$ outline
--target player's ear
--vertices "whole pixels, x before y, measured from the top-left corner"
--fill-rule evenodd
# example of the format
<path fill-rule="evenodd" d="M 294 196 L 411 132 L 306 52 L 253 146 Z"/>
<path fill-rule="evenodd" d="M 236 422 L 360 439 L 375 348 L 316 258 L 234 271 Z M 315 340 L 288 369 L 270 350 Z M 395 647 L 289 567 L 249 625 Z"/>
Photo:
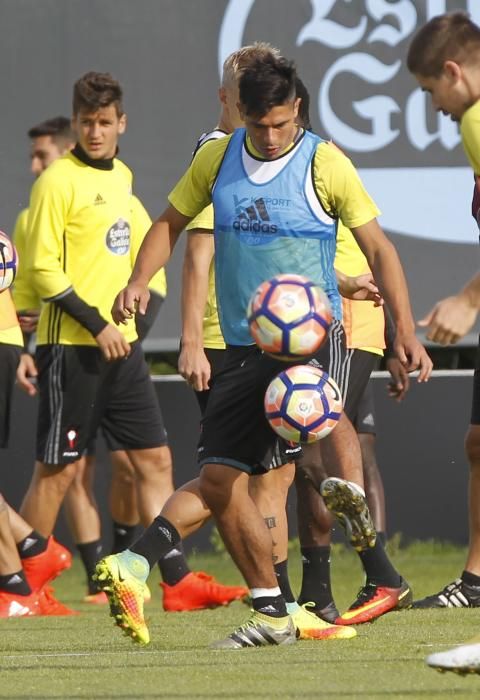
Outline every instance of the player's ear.
<path fill-rule="evenodd" d="M 218 94 L 220 102 L 224 105 L 226 105 L 226 91 L 224 87 L 222 85 L 218 90 Z"/>
<path fill-rule="evenodd" d="M 301 102 L 301 97 L 300 99 L 299 97 L 295 99 L 294 106 L 294 118 L 296 119 L 298 115 L 299 111 L 300 104 Z"/>
<path fill-rule="evenodd" d="M 456 62 L 451 60 L 446 60 L 443 66 L 443 71 L 446 76 L 453 82 L 458 81 L 462 76 L 462 69 L 460 65 Z"/>
<path fill-rule="evenodd" d="M 125 113 L 120 116 L 119 120 L 118 133 L 121 134 L 125 133 L 127 125 L 127 117 Z"/>

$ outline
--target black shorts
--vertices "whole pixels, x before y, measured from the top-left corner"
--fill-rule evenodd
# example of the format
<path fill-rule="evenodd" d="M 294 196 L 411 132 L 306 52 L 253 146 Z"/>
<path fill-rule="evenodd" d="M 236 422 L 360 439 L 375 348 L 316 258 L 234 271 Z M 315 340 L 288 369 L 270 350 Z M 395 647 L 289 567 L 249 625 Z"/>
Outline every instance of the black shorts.
<path fill-rule="evenodd" d="M 338 383 L 344 398 L 344 411 L 354 426 L 356 426 L 360 409 L 371 374 L 378 364 L 379 356 L 373 353 L 359 349 L 347 349 L 345 359 Z"/>
<path fill-rule="evenodd" d="M 55 345 L 39 346 L 36 353 L 40 402 L 37 430 L 37 459 L 45 464 L 64 465 L 73 462 L 83 455 L 90 440 L 101 426 L 109 450 L 133 450 L 154 448 L 167 444 L 167 438 L 159 405 L 140 343 L 132 343 L 132 351 L 128 358 L 109 363 L 104 360 L 100 350 L 96 347 Z"/>
<path fill-rule="evenodd" d="M 479 344 L 477 349 L 476 362 L 473 380 L 473 388 L 472 403 L 470 424 L 475 425 L 480 425 L 480 335 L 479 338 Z"/>
<path fill-rule="evenodd" d="M 223 464 L 253 474 L 265 472 L 275 464 L 275 452 L 278 448 L 276 435 L 266 420 L 264 413 L 264 394 L 271 380 L 280 372 L 298 362 L 285 363 L 264 353 L 257 346 L 237 347 L 229 346 L 225 352 L 224 366 L 217 375 L 213 383 L 206 411 L 202 421 L 202 430 L 198 450 L 199 464 L 214 463 Z M 340 376 L 345 354 L 344 332 L 340 323 L 333 322 L 329 339 L 309 363 L 326 370 L 336 381 Z M 291 454 L 277 456 L 284 463 L 296 459 L 301 450 L 297 444 L 286 448 L 291 450 Z"/>
<path fill-rule="evenodd" d="M 375 408 L 373 392 L 372 382 L 370 379 L 359 402 L 356 414 L 352 422 L 357 432 L 362 434 L 366 433 L 376 435 L 376 423 Z"/>
<path fill-rule="evenodd" d="M 202 416 L 204 415 L 207 405 L 211 388 L 215 380 L 216 375 L 220 372 L 223 366 L 225 358 L 225 349 L 215 348 L 205 348 L 205 353 L 211 367 L 211 371 L 210 388 L 203 391 L 195 391 L 195 394 L 200 410 Z"/>
<path fill-rule="evenodd" d="M 13 345 L 0 343 L 0 448 L 6 448 L 8 444 L 10 429 L 10 418 L 11 406 L 17 368 L 21 352 L 21 348 Z"/>

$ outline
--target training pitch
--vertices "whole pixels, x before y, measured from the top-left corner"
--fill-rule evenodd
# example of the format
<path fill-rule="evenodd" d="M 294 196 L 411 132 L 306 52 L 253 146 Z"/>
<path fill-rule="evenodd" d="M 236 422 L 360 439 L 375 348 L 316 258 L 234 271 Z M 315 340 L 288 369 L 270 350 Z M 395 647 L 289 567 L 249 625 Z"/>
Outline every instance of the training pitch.
<path fill-rule="evenodd" d="M 441 674 L 425 666 L 424 659 L 427 654 L 461 642 L 480 632 L 480 615 L 478 610 L 408 611 L 388 614 L 373 624 L 357 626 L 358 636 L 352 640 L 298 642 L 295 646 L 222 652 L 209 650 L 207 645 L 246 620 L 249 610 L 244 604 L 237 602 L 227 608 L 189 613 L 163 613 L 156 572 L 150 578 L 153 600 L 146 608 L 152 640 L 148 647 L 139 647 L 114 627 L 105 607 L 77 603 L 84 594 L 83 575 L 79 562 L 75 561 L 75 566 L 56 581 L 55 593 L 63 602 L 82 611 L 78 617 L 43 617 L 26 619 L 0 620 L 0 698 L 97 698 L 101 699 L 160 698 L 230 698 L 234 699 L 287 698 L 435 699 L 453 696 L 457 699 L 480 697 L 480 676 L 459 677 L 453 674 Z M 435 592 L 461 573 L 465 559 L 465 550 L 433 543 L 416 543 L 400 549 L 395 538 L 388 544 L 394 563 L 412 586 L 416 598 Z M 332 556 L 333 582 L 337 605 L 342 610 L 352 602 L 362 582 L 357 556 L 336 544 Z M 225 554 L 190 557 L 192 568 L 212 573 L 225 583 L 241 583 L 240 577 Z M 296 543 L 292 543 L 289 567 L 295 590 L 299 587 L 300 562 Z"/>

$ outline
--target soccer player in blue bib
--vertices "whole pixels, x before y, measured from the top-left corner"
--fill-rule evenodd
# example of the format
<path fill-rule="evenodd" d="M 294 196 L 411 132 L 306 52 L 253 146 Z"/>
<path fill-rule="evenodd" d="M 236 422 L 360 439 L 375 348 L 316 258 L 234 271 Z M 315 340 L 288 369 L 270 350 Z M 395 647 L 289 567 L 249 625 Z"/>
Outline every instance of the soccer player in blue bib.
<path fill-rule="evenodd" d="M 427 380 L 432 364 L 415 336 L 406 283 L 396 252 L 376 222 L 378 210 L 366 192 L 351 162 L 333 146 L 296 125 L 299 102 L 295 86 L 296 72 L 292 63 L 273 56 L 249 67 L 240 78 L 240 109 L 246 128 L 201 147 L 191 166 L 169 196 L 170 205 L 152 227 L 141 248 L 129 285 L 116 298 L 112 316 L 117 323 L 126 322 L 136 311 L 143 313 L 148 300 L 147 281 L 167 260 L 183 228 L 212 201 L 215 207 L 215 269 L 220 323 L 227 346 L 224 368 L 213 384 L 203 423 L 199 455 L 201 493 L 216 521 L 224 542 L 251 589 L 254 612 L 250 621 L 216 644 L 214 648 L 235 648 L 295 642 L 295 630 L 278 587 L 272 563 L 272 541 L 264 520 L 248 493 L 249 476 L 270 462 L 276 439 L 263 414 L 263 400 L 266 386 L 286 364 L 266 355 L 251 342 L 245 311 L 252 293 L 261 282 L 279 273 L 301 273 L 320 283 L 329 296 L 335 318 L 330 339 L 314 359 L 325 367 L 332 343 L 341 342 L 341 306 L 333 265 L 338 218 L 352 230 L 380 285 L 397 323 L 396 352 L 409 371 L 420 367 L 421 377 Z M 323 490 L 333 512 L 359 505 L 370 523 L 362 489 L 361 458 L 353 427 L 344 414 L 335 430 L 325 440 L 325 449 L 342 468 L 342 479 L 330 479 Z M 368 525 L 359 535 L 381 563 L 388 579 L 382 584 L 390 589 L 398 608 L 411 592 L 382 553 Z"/>

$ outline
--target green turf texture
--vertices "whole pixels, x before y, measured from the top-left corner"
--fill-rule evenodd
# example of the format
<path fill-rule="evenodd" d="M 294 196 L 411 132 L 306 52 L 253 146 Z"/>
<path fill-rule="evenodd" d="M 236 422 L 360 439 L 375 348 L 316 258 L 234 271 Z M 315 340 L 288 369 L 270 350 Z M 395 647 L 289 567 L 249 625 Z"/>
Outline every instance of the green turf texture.
<path fill-rule="evenodd" d="M 75 561 L 74 567 L 55 582 L 56 595 L 64 602 L 82 611 L 80 616 L 63 618 L 47 617 L 0 620 L 0 698 L 116 698 L 206 698 L 259 699 L 266 698 L 439 699 L 455 696 L 456 700 L 480 697 L 480 676 L 459 677 L 453 674 L 440 674 L 425 665 L 424 659 L 427 654 L 466 640 L 480 632 L 480 610 L 442 610 L 390 613 L 374 623 L 359 626 L 357 639 L 337 641 L 302 641 L 293 646 L 221 652 L 208 650 L 209 643 L 227 634 L 249 616 L 248 608 L 238 601 L 227 608 L 191 613 L 163 613 L 157 573 L 153 573 L 150 580 L 153 596 L 147 612 L 152 641 L 148 647 L 139 647 L 115 628 L 106 608 L 77 602 L 84 594 L 83 574 L 79 562 Z M 389 544 L 395 564 L 412 586 L 417 597 L 434 592 L 461 573 L 465 559 L 465 550 L 433 543 L 418 543 L 399 549 L 394 542 Z M 352 602 L 362 581 L 357 555 L 335 544 L 332 560 L 334 589 L 337 605 L 342 610 Z M 192 568 L 215 574 L 224 583 L 242 583 L 239 575 L 225 554 L 190 557 Z M 293 545 L 290 559 L 290 572 L 294 587 L 298 590 L 301 566 L 297 546 Z"/>

